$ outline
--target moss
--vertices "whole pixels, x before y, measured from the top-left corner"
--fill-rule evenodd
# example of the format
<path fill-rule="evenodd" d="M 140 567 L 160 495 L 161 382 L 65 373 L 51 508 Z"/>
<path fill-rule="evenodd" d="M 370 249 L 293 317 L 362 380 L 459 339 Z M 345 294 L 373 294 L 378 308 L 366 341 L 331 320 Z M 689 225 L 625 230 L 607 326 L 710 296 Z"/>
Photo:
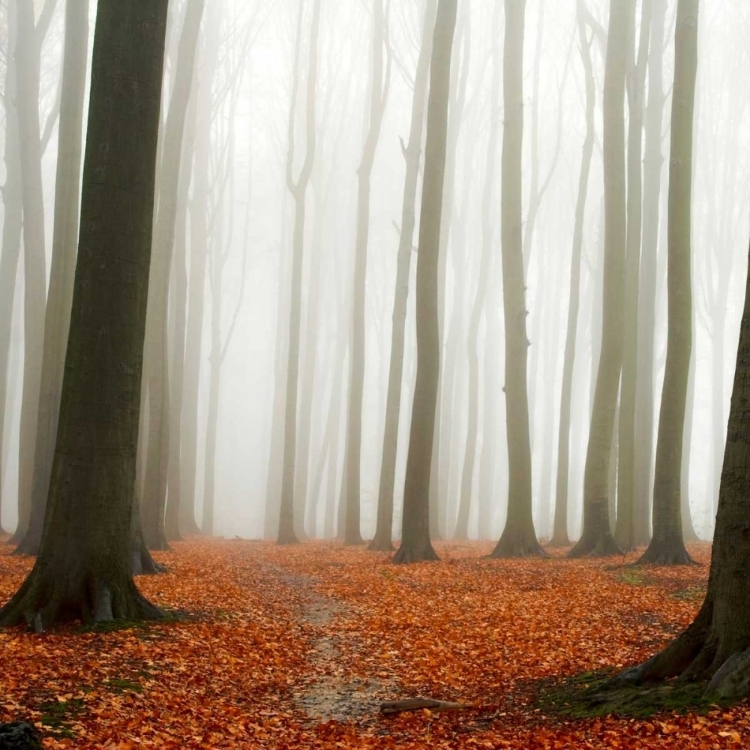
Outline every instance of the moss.
<path fill-rule="evenodd" d="M 725 705 L 712 696 L 706 696 L 706 683 L 685 683 L 674 680 L 640 685 L 612 681 L 613 672 L 599 672 L 584 674 L 556 681 L 539 682 L 536 702 L 538 707 L 547 714 L 576 719 L 580 719 L 613 715 L 636 718 L 646 718 L 660 712 L 695 713 L 706 713 L 713 705 Z"/>
<path fill-rule="evenodd" d="M 141 693 L 143 692 L 143 686 L 138 682 L 122 679 L 110 679 L 105 682 L 106 686 L 118 692 L 131 691 Z"/>
<path fill-rule="evenodd" d="M 66 701 L 58 701 L 45 703 L 41 707 L 42 714 L 40 721 L 47 731 L 47 735 L 53 737 L 61 739 L 70 739 L 74 738 L 74 734 L 71 728 L 71 723 L 75 721 L 84 708 L 84 704 L 82 700 L 78 699 L 73 699 Z"/>

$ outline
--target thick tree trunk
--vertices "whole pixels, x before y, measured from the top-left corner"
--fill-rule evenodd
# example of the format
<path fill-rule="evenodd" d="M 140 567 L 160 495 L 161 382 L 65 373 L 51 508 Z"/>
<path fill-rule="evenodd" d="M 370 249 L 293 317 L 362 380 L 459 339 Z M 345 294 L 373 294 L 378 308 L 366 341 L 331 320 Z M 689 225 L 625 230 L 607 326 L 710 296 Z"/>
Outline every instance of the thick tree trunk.
<path fill-rule="evenodd" d="M 433 40 L 428 107 L 425 163 L 417 261 L 416 302 L 418 362 L 406 473 L 401 544 L 393 559 L 396 564 L 438 559 L 430 540 L 429 516 L 431 463 L 438 391 L 440 348 L 438 320 L 438 272 L 448 121 L 448 103 L 450 92 L 452 47 L 456 18 L 457 0 L 439 0 Z"/>
<path fill-rule="evenodd" d="M 604 256 L 602 340 L 585 468 L 583 530 L 581 538 L 569 554 L 573 557 L 614 554 L 620 552 L 610 530 L 608 478 L 622 361 L 625 277 L 626 221 L 624 112 L 624 96 L 627 50 L 627 34 L 622 33 L 628 22 L 628 4 L 619 0 L 611 0 L 605 72 L 603 107 L 604 118 L 603 139 L 605 225 Z"/>
<path fill-rule="evenodd" d="M 634 511 L 633 524 L 635 545 L 647 544 L 650 537 L 650 512 L 653 482 L 654 380 L 657 257 L 659 240 L 661 179 L 663 157 L 661 151 L 663 113 L 665 97 L 663 91 L 663 64 L 666 2 L 654 2 L 648 68 L 649 91 L 644 123 L 645 133 L 641 263 L 639 288 L 638 325 L 638 362 L 635 429 L 637 436 L 634 457 Z"/>
<path fill-rule="evenodd" d="M 143 504 L 147 523 L 144 528 L 145 537 L 152 550 L 166 547 L 166 530 L 164 525 L 169 457 L 169 451 L 179 451 L 179 445 L 170 447 L 167 332 L 167 311 L 169 279 L 175 241 L 175 232 L 184 135 L 205 0 L 189 0 L 180 34 L 174 82 L 165 125 L 159 175 L 158 208 L 154 227 L 152 267 L 150 272 L 148 314 L 144 352 L 144 398 L 147 390 L 149 409 L 149 431 L 141 439 L 147 439 L 147 449 Z M 171 527 L 170 537 L 179 539 L 179 531 Z"/>
<path fill-rule="evenodd" d="M 527 361 L 528 349 L 522 229 L 523 59 L 525 14 L 525 0 L 505 0 L 505 44 L 503 62 L 504 132 L 502 154 L 502 226 L 501 230 L 505 332 L 505 385 L 509 471 L 508 512 L 505 528 L 493 552 L 492 557 L 539 556 L 545 554 L 536 537 L 532 516 L 532 488 L 527 379 Z"/>
<path fill-rule="evenodd" d="M 691 562 L 683 541 L 681 510 L 682 460 L 686 402 L 692 346 L 691 218 L 693 123 L 697 62 L 698 0 L 679 0 L 675 40 L 675 66 L 672 111 L 670 169 L 668 204 L 668 331 L 666 364 L 659 421 L 655 467 L 653 521 L 653 537 L 646 551 L 639 561 L 659 564 L 686 564 Z"/>
<path fill-rule="evenodd" d="M 290 106 L 288 134 L 287 185 L 294 199 L 295 207 L 291 281 L 291 306 L 289 320 L 286 395 L 281 498 L 277 541 L 280 545 L 299 542 L 295 530 L 295 505 L 294 501 L 297 431 L 297 413 L 300 343 L 303 256 L 307 188 L 314 163 L 316 144 L 316 88 L 319 32 L 321 11 L 321 0 L 313 0 L 308 70 L 306 104 L 306 147 L 304 163 L 296 182 L 293 177 L 295 116 L 300 77 L 299 67 L 302 36 L 302 6 L 299 13 L 293 77 L 293 88 Z"/>
<path fill-rule="evenodd" d="M 40 545 L 56 438 L 72 300 L 77 248 L 84 105 L 88 46 L 88 0 L 66 2 L 62 84 L 63 94 L 60 109 L 52 255 L 49 289 L 45 315 L 44 340 L 29 527 L 16 552 L 20 554 L 36 555 Z"/>
<path fill-rule="evenodd" d="M 0 613 L 2 626 L 26 621 L 38 631 L 61 619 L 80 618 L 83 622 L 160 617 L 160 611 L 139 594 L 132 579 L 130 550 L 140 389 L 154 198 L 154 182 L 167 8 L 167 0 L 136 4 L 101 0 L 98 5 L 75 286 L 58 431 L 47 512 L 39 555 L 30 576 Z"/>
<path fill-rule="evenodd" d="M 635 515 L 635 449 L 640 437 L 636 432 L 636 416 L 638 341 L 638 321 L 641 241 L 642 237 L 642 155 L 645 79 L 647 68 L 652 4 L 651 0 L 644 0 L 642 7 L 640 35 L 636 61 L 633 65 L 636 7 L 636 0 L 631 0 L 629 25 L 630 33 L 630 67 L 627 90 L 629 108 L 627 160 L 627 231 L 623 360 L 621 381 L 619 433 L 619 466 L 617 492 L 617 517 L 615 539 L 622 550 L 632 550 L 636 542 L 634 519 Z"/>
<path fill-rule="evenodd" d="M 403 150 L 406 166 L 400 237 L 397 259 L 396 285 L 392 318 L 393 323 L 383 447 L 380 477 L 376 533 L 370 545 L 371 550 L 389 551 L 393 549 L 392 540 L 394 497 L 399 426 L 401 411 L 406 321 L 413 238 L 416 221 L 416 204 L 424 125 L 424 116 L 437 5 L 437 0 L 427 0 L 424 17 L 422 39 L 415 77 L 412 106 L 410 131 L 408 145 Z"/>

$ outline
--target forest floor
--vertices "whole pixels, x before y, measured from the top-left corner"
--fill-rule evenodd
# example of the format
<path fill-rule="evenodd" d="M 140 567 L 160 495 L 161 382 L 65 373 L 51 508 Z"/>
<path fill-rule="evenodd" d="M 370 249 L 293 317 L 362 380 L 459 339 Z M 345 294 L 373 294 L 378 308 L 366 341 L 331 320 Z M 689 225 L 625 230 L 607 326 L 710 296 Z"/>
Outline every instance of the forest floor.
<path fill-rule="evenodd" d="M 663 712 L 649 718 L 565 718 L 539 707 L 539 689 L 565 676 L 595 673 L 637 663 L 659 649 L 693 619 L 705 593 L 710 546 L 694 545 L 690 551 L 703 565 L 673 569 L 626 567 L 629 558 L 574 561 L 559 559 L 497 561 L 483 558 L 492 549 L 489 543 L 437 543 L 441 563 L 392 566 L 389 555 L 322 541 L 281 548 L 266 542 L 191 539 L 156 557 L 169 568 L 165 575 L 138 578 L 138 585 L 151 600 L 187 617 L 162 623 L 90 630 L 72 626 L 37 635 L 19 629 L 0 631 L 0 720 L 33 720 L 45 733 L 45 748 L 536 748 L 737 748 L 750 746 L 750 707 L 746 703 L 730 708 L 710 707 L 695 713 Z M 379 702 L 419 696 L 474 705 L 470 710 L 380 715 Z M 12 557 L 6 544 L 0 552 L 0 602 L 9 598 L 30 568 L 31 560 Z"/>

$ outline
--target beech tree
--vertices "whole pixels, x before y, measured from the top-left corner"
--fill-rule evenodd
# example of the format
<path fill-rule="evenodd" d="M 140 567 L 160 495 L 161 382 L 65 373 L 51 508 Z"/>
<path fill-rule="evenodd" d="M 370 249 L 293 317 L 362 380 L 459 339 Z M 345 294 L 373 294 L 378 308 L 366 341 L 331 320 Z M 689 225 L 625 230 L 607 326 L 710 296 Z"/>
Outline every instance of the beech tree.
<path fill-rule="evenodd" d="M 80 618 L 83 622 L 161 617 L 161 612 L 138 593 L 130 569 L 130 531 L 133 506 L 140 391 L 154 200 L 155 168 L 168 0 L 139 3 L 100 0 L 97 13 L 79 234 L 79 247 L 57 440 L 41 546 L 34 568 L 10 602 L 0 612 L 0 624 L 7 626 L 25 622 L 39 631 L 60 620 Z"/>
<path fill-rule="evenodd" d="M 438 323 L 438 258 L 440 250 L 441 219 L 448 123 L 448 102 L 450 94 L 452 48 L 456 22 L 457 0 L 439 0 L 433 38 L 428 107 L 424 174 L 416 277 L 417 371 L 406 471 L 401 544 L 393 559 L 396 564 L 438 559 L 430 540 L 429 516 L 431 463 L 437 401 L 440 346 Z"/>
<path fill-rule="evenodd" d="M 501 537 L 492 553 L 493 557 L 545 555 L 537 539 L 532 518 L 532 487 L 527 378 L 527 361 L 528 349 L 522 227 L 523 66 L 525 0 L 506 0 L 503 71 L 504 127 L 502 154 L 501 234 L 504 317 L 505 323 L 505 369 L 506 425 L 508 440 L 509 481 L 507 522 Z"/>
<path fill-rule="evenodd" d="M 692 342 L 691 219 L 693 124 L 698 42 L 698 0 L 679 0 L 675 34 L 675 63 L 672 107 L 668 207 L 668 330 L 666 363 L 659 422 L 655 466 L 653 520 L 653 538 L 639 562 L 666 564 L 685 564 L 692 561 L 684 546 L 682 518 L 682 464 L 687 391 L 689 378 Z"/>
<path fill-rule="evenodd" d="M 88 55 L 89 0 L 68 0 L 65 5 L 65 34 L 61 85 L 64 92 L 60 105 L 57 172 L 56 176 L 52 262 L 44 328 L 44 339 L 29 526 L 17 549 L 17 553 L 34 555 L 38 552 L 44 520 L 51 468 L 55 445 L 73 292 L 78 232 L 83 113 Z"/>
<path fill-rule="evenodd" d="M 620 552 L 610 530 L 610 459 L 612 450 L 622 359 L 626 229 L 624 103 L 627 50 L 627 35 L 622 32 L 628 24 L 628 3 L 617 0 L 611 0 L 604 83 L 603 112 L 604 209 L 605 217 L 604 240 L 603 309 L 601 344 L 584 477 L 584 504 L 582 537 L 569 554 L 572 558 L 591 554 L 606 555 Z"/>

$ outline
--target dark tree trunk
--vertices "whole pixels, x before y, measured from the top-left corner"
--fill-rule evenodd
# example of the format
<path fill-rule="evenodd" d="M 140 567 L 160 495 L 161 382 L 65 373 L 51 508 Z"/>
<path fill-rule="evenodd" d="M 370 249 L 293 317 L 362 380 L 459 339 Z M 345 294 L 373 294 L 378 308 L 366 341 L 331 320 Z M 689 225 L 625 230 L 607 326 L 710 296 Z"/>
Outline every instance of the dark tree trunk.
<path fill-rule="evenodd" d="M 610 530 L 609 495 L 609 472 L 622 361 L 626 230 L 624 102 L 627 44 L 628 3 L 618 0 L 611 0 L 603 101 L 603 142 L 605 222 L 603 292 L 604 297 L 601 345 L 584 478 L 583 536 L 569 554 L 572 558 L 587 555 L 605 555 L 621 553 Z"/>
<path fill-rule="evenodd" d="M 56 436 L 71 310 L 77 248 L 84 104 L 88 50 L 89 0 L 66 1 L 65 33 L 60 110 L 52 256 L 49 289 L 45 315 L 44 340 L 29 527 L 15 553 L 36 555 L 41 541 Z"/>
<path fill-rule="evenodd" d="M 509 473 L 508 514 L 504 531 L 492 553 L 492 557 L 540 556 L 545 554 L 537 540 L 532 517 L 532 487 L 527 380 L 527 358 L 528 350 L 522 230 L 523 57 L 525 14 L 525 0 L 505 0 L 505 44 L 503 64 L 504 128 L 502 155 L 502 226 L 501 230 L 505 335 L 505 391 L 506 401 Z"/>
<path fill-rule="evenodd" d="M 429 516 L 431 463 L 437 401 L 440 348 L 438 321 L 438 266 L 445 171 L 451 60 L 456 17 L 457 0 L 439 0 L 433 40 L 425 154 L 425 168 L 420 222 L 416 288 L 416 305 L 418 362 L 406 473 L 401 544 L 393 559 L 396 564 L 438 559 L 430 541 Z"/>
<path fill-rule="evenodd" d="M 675 37 L 675 67 L 672 106 L 670 172 L 668 200 L 668 331 L 666 363 L 658 431 L 655 468 L 652 540 L 639 562 L 661 564 L 687 564 L 692 561 L 684 545 L 681 512 L 682 459 L 687 391 L 689 379 L 692 341 L 691 226 L 693 123 L 697 62 L 698 0 L 679 0 Z"/>
<path fill-rule="evenodd" d="M 83 622 L 160 617 L 161 612 L 138 593 L 131 574 L 131 519 L 133 508 L 140 388 L 154 200 L 154 180 L 168 0 L 145 3 L 122 3 L 117 0 L 99 0 L 97 16 L 77 266 L 57 440 L 47 510 L 39 555 L 31 574 L 0 614 L 2 626 L 26 621 L 38 631 L 63 619 L 80 618 Z"/>

